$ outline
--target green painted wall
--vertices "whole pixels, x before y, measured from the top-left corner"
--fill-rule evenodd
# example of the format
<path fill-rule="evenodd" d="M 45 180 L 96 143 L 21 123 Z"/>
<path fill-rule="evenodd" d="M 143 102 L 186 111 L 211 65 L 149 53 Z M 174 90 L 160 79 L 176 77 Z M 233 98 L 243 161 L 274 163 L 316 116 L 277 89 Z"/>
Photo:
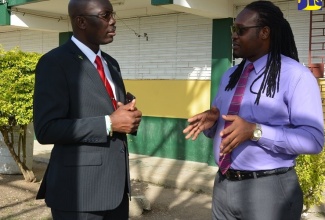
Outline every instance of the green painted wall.
<path fill-rule="evenodd" d="M 141 122 L 139 129 L 136 136 L 128 135 L 129 151 L 132 153 L 166 158 L 170 158 L 180 160 L 186 160 L 207 163 L 210 165 L 214 166 L 215 164 L 213 157 L 212 140 L 207 138 L 202 134 L 194 141 L 185 139 L 185 136 L 182 131 L 187 125 L 187 119 L 168 118 L 164 118 L 143 116 Z"/>
<path fill-rule="evenodd" d="M 154 5 L 160 5 L 173 4 L 173 0 L 151 0 L 151 4 Z"/>
<path fill-rule="evenodd" d="M 212 59 L 211 82 L 211 102 L 214 97 L 216 93 L 219 86 L 220 81 L 223 74 L 232 64 L 232 43 L 231 36 L 230 27 L 233 23 L 233 18 L 228 18 L 226 19 L 217 19 L 213 20 L 212 53 Z"/>
<path fill-rule="evenodd" d="M 10 12 L 11 11 L 7 10 L 14 6 L 26 4 L 34 2 L 43 1 L 41 0 L 7 0 L 7 3 L 1 4 L 0 5 L 0 25 L 10 25 Z"/>
<path fill-rule="evenodd" d="M 9 7 L 14 6 L 21 5 L 25 4 L 32 3 L 40 1 L 44 1 L 42 0 L 8 0 L 8 5 Z"/>
<path fill-rule="evenodd" d="M 10 13 L 7 9 L 8 7 L 7 3 L 3 4 L 0 4 L 0 25 L 10 25 Z"/>
<path fill-rule="evenodd" d="M 59 33 L 59 45 L 61 45 L 68 41 L 72 36 L 73 34 L 73 32 L 63 32 Z"/>

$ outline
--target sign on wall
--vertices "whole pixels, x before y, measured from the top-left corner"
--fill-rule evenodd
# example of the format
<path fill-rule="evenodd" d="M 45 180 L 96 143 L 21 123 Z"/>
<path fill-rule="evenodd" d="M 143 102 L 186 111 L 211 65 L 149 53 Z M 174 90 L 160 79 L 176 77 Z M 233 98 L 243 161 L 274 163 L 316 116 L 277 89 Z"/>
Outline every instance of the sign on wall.
<path fill-rule="evenodd" d="M 322 10 L 323 2 L 322 0 L 298 0 L 298 10 Z"/>

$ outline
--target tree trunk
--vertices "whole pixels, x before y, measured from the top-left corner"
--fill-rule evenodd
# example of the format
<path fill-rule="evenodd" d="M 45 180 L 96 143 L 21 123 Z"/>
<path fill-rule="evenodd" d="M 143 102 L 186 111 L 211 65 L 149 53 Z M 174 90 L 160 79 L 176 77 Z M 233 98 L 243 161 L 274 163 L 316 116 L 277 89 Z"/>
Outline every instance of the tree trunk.
<path fill-rule="evenodd" d="M 26 165 L 26 163 L 21 161 L 20 156 L 19 154 L 18 156 L 14 149 L 14 137 L 13 130 L 12 126 L 1 126 L 0 130 L 3 136 L 5 144 L 6 144 L 12 157 L 17 164 L 21 171 L 23 175 L 25 180 L 28 182 L 36 182 L 36 178 L 32 170 L 29 169 Z M 22 130 L 23 131 L 19 133 L 19 140 L 21 140 L 23 152 L 26 152 L 26 132 L 27 126 L 20 126 Z M 23 161 L 27 161 L 24 158 Z"/>

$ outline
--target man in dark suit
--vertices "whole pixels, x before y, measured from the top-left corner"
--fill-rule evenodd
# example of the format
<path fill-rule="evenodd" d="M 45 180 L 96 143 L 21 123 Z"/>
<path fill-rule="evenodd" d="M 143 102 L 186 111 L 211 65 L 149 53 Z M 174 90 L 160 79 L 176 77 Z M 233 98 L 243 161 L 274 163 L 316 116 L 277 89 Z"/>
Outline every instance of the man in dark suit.
<path fill-rule="evenodd" d="M 117 61 L 107 54 L 100 50 L 100 45 L 111 43 L 115 34 L 115 22 L 113 8 L 109 0 L 70 0 L 68 9 L 73 31 L 73 37 L 67 43 L 47 53 L 40 59 L 36 69 L 36 76 L 34 98 L 34 123 L 36 138 L 42 144 L 54 144 L 49 164 L 36 199 L 45 198 L 46 204 L 51 208 L 53 219 L 65 220 L 82 219 L 116 219 L 121 220 L 128 219 L 129 200 L 127 195 L 130 189 L 127 142 L 126 134 L 136 132 L 140 123 L 142 114 L 135 106 L 135 99 L 130 103 L 126 104 L 126 92 Z M 106 74 L 102 80 L 99 74 L 102 63 L 102 71 Z M 110 95 L 107 91 L 108 85 L 114 93 Z M 101 62 L 97 64 L 97 56 Z"/>

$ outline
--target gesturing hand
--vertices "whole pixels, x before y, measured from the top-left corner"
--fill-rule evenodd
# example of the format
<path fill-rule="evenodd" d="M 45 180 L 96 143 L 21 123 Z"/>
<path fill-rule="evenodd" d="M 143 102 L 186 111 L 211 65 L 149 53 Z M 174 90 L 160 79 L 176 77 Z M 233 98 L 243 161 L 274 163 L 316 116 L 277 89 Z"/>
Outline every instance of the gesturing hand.
<path fill-rule="evenodd" d="M 207 110 L 188 119 L 189 124 L 183 131 L 184 134 L 187 134 L 185 138 L 188 139 L 192 137 L 192 140 L 196 140 L 199 134 L 204 130 L 211 128 L 219 117 L 220 112 L 218 111 L 220 110 L 215 107 L 211 107 L 211 109 Z"/>

